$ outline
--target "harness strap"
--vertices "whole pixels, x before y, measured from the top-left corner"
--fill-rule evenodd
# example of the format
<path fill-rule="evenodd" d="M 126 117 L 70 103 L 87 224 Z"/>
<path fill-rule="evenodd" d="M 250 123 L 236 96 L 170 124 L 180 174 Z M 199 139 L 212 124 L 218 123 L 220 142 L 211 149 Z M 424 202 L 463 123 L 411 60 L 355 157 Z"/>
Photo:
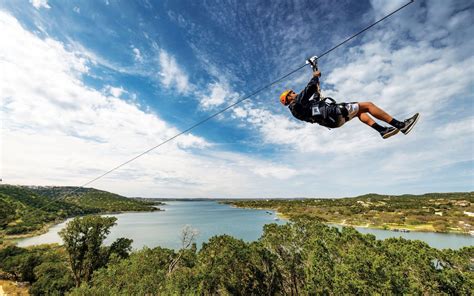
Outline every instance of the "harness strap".
<path fill-rule="evenodd" d="M 330 97 L 326 97 L 321 100 L 326 101 L 327 100 L 331 102 L 328 104 L 336 104 L 336 101 Z"/>
<path fill-rule="evenodd" d="M 338 107 L 341 112 L 341 114 L 344 118 L 346 122 L 350 120 L 349 115 L 349 113 L 346 107 L 346 103 L 340 103 L 342 104 L 338 104 Z"/>
<path fill-rule="evenodd" d="M 337 106 L 346 122 L 350 120 L 349 115 L 349 113 L 346 107 L 346 105 L 348 104 L 344 103 L 337 104 L 335 100 L 330 97 L 327 97 L 322 100 L 324 101 L 330 101 L 329 105 L 337 105 Z"/>

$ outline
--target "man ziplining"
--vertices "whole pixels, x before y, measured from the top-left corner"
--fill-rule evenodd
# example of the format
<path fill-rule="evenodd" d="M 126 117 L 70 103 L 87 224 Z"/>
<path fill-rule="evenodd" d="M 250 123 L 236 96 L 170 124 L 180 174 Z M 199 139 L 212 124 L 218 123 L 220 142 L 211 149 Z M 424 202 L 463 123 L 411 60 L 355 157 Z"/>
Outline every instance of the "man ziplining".
<path fill-rule="evenodd" d="M 361 102 L 341 103 L 337 104 L 332 98 L 325 98 L 321 96 L 319 78 L 321 74 L 317 67 L 317 57 L 312 57 L 307 62 L 313 67 L 313 76 L 307 85 L 298 95 L 291 89 L 284 91 L 280 96 L 280 102 L 289 108 L 293 116 L 300 120 L 321 125 L 330 128 L 338 128 L 356 116 L 364 123 L 376 130 L 385 139 L 390 137 L 396 134 L 400 131 L 406 135 L 410 132 L 418 120 L 420 114 L 418 113 L 402 122 L 397 120 L 371 102 Z M 391 127 L 381 126 L 372 119 L 369 114 L 376 118 L 385 122 L 391 125 Z"/>

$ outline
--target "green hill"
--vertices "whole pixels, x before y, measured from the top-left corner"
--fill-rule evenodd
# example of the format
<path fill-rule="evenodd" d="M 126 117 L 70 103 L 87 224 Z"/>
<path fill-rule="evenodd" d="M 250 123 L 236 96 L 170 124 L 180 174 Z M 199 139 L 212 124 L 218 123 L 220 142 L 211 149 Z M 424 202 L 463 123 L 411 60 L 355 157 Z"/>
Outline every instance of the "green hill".
<path fill-rule="evenodd" d="M 151 211 L 156 209 L 152 207 L 155 203 L 146 201 L 128 198 L 123 196 L 105 191 L 98 190 L 93 188 L 63 187 L 30 187 L 31 190 L 41 195 L 46 196 L 55 200 L 60 201 L 79 206 L 82 208 L 87 209 L 98 210 L 102 212 L 140 211 Z"/>
<path fill-rule="evenodd" d="M 116 212 L 127 211 L 150 211 L 157 210 L 152 203 L 131 199 L 115 194 L 91 188 L 63 187 L 14 186 L 12 185 L 0 185 L 0 235 L 10 235 L 25 234 L 42 229 L 46 224 L 64 219 L 68 217 L 94 213 Z M 70 195 L 67 194 L 75 191 Z"/>
<path fill-rule="evenodd" d="M 474 217 L 469 213 L 474 213 L 474 192 L 460 192 L 458 193 L 429 193 L 421 195 L 390 195 L 368 194 L 351 198 L 335 198 L 331 199 L 313 198 L 293 200 L 274 199 L 270 200 L 244 200 L 226 201 L 238 207 L 273 209 L 285 217 L 292 219 L 306 217 L 330 223 L 354 226 L 362 226 L 375 228 L 403 230 L 469 233 L 474 230 Z"/>

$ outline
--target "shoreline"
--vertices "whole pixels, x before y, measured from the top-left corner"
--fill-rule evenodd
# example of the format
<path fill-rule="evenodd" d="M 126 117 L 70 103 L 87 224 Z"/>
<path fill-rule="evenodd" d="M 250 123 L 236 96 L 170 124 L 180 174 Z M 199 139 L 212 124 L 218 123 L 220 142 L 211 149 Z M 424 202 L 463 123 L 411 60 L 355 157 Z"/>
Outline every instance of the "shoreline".
<path fill-rule="evenodd" d="M 472 236 L 472 235 L 466 232 L 452 230 L 443 232 L 435 231 L 420 227 L 419 228 L 409 225 L 398 225 L 394 226 L 386 225 L 377 225 L 363 224 L 359 225 L 355 224 L 347 223 L 343 221 L 328 221 L 322 223 L 327 224 L 337 225 L 345 227 L 354 227 L 382 230 L 397 232 L 397 230 L 401 232 L 417 232 L 426 233 L 449 234 L 455 234 L 459 235 Z M 291 218 L 287 215 L 278 211 L 277 209 L 273 208 L 249 207 L 242 207 L 231 204 L 232 207 L 241 208 L 253 209 L 264 210 L 270 210 L 275 211 L 276 215 L 279 219 L 291 220 Z"/>
<path fill-rule="evenodd" d="M 47 233 L 51 227 L 52 227 L 61 223 L 62 223 L 68 219 L 74 217 L 67 217 L 69 218 L 61 219 L 57 219 L 54 221 L 48 222 L 39 229 L 35 230 L 31 232 L 20 234 L 11 235 L 7 235 L 3 236 L 3 240 L 6 241 L 12 241 L 20 239 L 28 238 L 41 235 Z"/>
<path fill-rule="evenodd" d="M 147 212 L 145 213 L 164 211 L 163 209 L 157 208 L 155 210 L 147 211 L 131 211 L 107 212 L 90 214 L 73 216 L 68 217 L 61 219 L 57 219 L 53 221 L 45 223 L 41 228 L 34 231 L 22 234 L 8 235 L 4 235 L 2 238 L 4 242 L 12 242 L 16 244 L 16 241 L 19 240 L 33 237 L 45 234 L 53 227 L 62 223 L 70 219 L 81 217 L 89 215 L 117 215 L 127 213 L 138 213 Z"/>
<path fill-rule="evenodd" d="M 465 232 L 459 231 L 449 231 L 443 232 L 435 231 L 420 227 L 421 228 L 415 228 L 409 225 L 397 225 L 397 227 L 391 226 L 387 226 L 388 228 L 384 225 L 383 226 L 366 224 L 362 225 L 353 224 L 342 222 L 327 221 L 325 224 L 339 225 L 345 227 L 352 227 L 373 229 L 390 231 L 397 232 L 404 232 L 408 233 L 412 232 L 427 233 L 448 234 L 452 234 L 470 236 L 470 234 Z"/>
<path fill-rule="evenodd" d="M 229 205 L 230 207 L 237 208 L 253 209 L 260 210 L 265 210 L 269 211 L 270 210 L 275 212 L 275 216 L 280 219 L 290 220 L 290 217 L 280 212 L 276 209 L 269 208 L 251 207 L 240 207 L 233 204 L 226 204 Z M 225 204 L 227 203 L 223 203 Z"/>

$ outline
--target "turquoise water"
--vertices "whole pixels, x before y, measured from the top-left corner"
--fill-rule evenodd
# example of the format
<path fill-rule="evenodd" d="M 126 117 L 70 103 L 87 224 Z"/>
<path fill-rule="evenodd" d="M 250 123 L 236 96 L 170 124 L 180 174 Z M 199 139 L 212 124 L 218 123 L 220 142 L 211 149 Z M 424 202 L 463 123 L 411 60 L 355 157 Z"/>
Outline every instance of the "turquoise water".
<path fill-rule="evenodd" d="M 214 201 L 170 201 L 164 206 L 160 206 L 164 211 L 155 212 L 127 213 L 111 215 L 117 217 L 117 225 L 113 227 L 105 243 L 110 243 L 121 236 L 133 239 L 133 247 L 138 250 L 144 246 L 152 247 L 159 246 L 177 249 L 181 248 L 180 237 L 182 229 L 188 225 L 199 232 L 196 240 L 198 247 L 214 235 L 225 234 L 248 241 L 258 240 L 263 231 L 263 225 L 271 223 L 285 224 L 286 221 L 275 221 L 275 212 L 262 210 L 234 208 L 228 205 L 219 204 Z M 418 239 L 426 242 L 430 245 L 437 248 L 451 248 L 456 249 L 466 246 L 474 246 L 474 237 L 465 235 L 417 232 L 403 233 L 391 231 L 365 228 L 355 228 L 360 232 L 373 234 L 379 239 L 384 239 L 390 237 L 403 237 L 407 239 Z M 27 246 L 48 243 L 61 243 L 58 233 L 66 225 L 67 221 L 54 226 L 47 233 L 18 241 L 18 246 Z"/>
<path fill-rule="evenodd" d="M 220 204 L 214 201 L 168 201 L 165 206 L 159 206 L 165 211 L 151 212 L 127 213 L 112 215 L 117 218 L 117 225 L 113 227 L 105 242 L 110 243 L 120 237 L 133 239 L 133 247 L 139 249 L 145 246 L 152 247 L 159 246 L 177 249 L 181 248 L 180 236 L 183 229 L 187 224 L 198 231 L 196 242 L 199 247 L 211 237 L 220 234 L 228 234 L 246 241 L 255 241 L 262 235 L 264 224 L 275 223 L 286 223 L 282 221 L 275 221 L 275 211 L 248 209 L 242 209 Z M 48 243 L 61 243 L 58 233 L 65 226 L 67 221 L 52 227 L 46 234 L 20 240 L 18 246 L 27 246 Z"/>

